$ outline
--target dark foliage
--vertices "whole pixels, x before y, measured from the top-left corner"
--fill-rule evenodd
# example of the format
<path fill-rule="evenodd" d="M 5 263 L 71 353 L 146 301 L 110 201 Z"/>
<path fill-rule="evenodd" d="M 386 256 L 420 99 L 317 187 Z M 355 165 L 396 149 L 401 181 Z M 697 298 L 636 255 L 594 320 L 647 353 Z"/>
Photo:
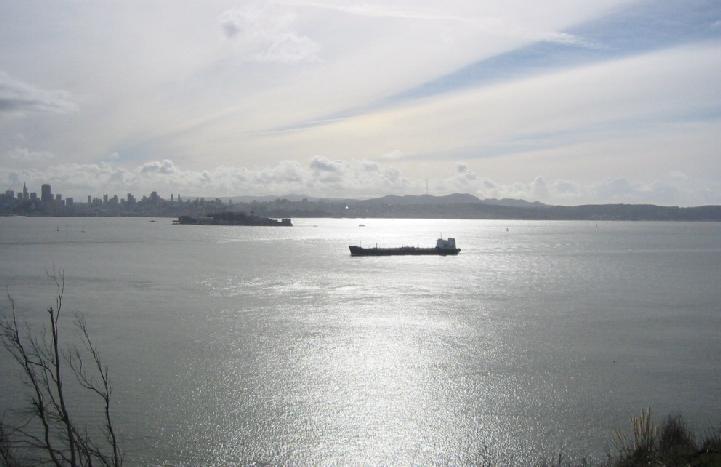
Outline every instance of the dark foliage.
<path fill-rule="evenodd" d="M 721 437 L 718 432 L 707 436 L 700 443 L 696 442 L 694 436 L 680 415 L 670 416 L 658 426 L 653 423 L 650 410 L 642 412 L 641 416 L 632 418 L 633 427 L 632 436 L 616 433 L 618 454 L 611 464 L 618 467 L 653 466 L 664 466 L 668 467 L 679 466 L 699 467 L 706 466 L 721 466 Z"/>

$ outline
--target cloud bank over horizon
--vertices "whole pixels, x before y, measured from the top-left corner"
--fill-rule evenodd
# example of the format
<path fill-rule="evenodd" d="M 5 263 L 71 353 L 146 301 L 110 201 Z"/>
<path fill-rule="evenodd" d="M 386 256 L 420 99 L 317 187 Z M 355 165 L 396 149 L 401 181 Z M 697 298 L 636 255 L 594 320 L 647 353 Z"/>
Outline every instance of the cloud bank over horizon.
<path fill-rule="evenodd" d="M 463 163 L 452 164 L 432 178 L 409 177 L 392 163 L 367 160 L 334 160 L 317 156 L 304 163 L 287 160 L 255 169 L 221 166 L 207 170 L 187 170 L 168 159 L 147 162 L 128 169 L 106 162 L 87 164 L 70 164 L 18 170 L 0 168 L 0 181 L 18 192 L 26 182 L 30 191 L 37 191 L 41 183 L 50 183 L 55 191 L 82 202 L 88 194 L 94 197 L 104 194 L 124 196 L 128 192 L 141 195 L 156 191 L 166 197 L 179 194 L 188 198 L 204 197 L 269 196 L 299 195 L 317 197 L 366 199 L 391 194 L 401 195 L 426 193 L 426 188 L 430 194 L 470 193 L 482 199 L 514 198 L 553 204 L 571 205 L 597 203 L 652 203 L 666 205 L 698 205 L 721 204 L 718 184 L 699 185 L 682 172 L 672 172 L 654 180 L 641 180 L 618 177 L 582 184 L 570 180 L 539 177 L 506 184 L 478 174 Z M 48 157 L 42 153 L 34 157 Z"/>
<path fill-rule="evenodd" d="M 359 197 L 424 192 L 426 178 L 433 193 L 468 192 L 483 197 L 509 197 L 563 204 L 618 202 L 646 202 L 683 205 L 721 203 L 721 3 L 705 0 L 670 0 L 661 4 L 644 0 L 532 1 L 375 1 L 357 4 L 339 0 L 300 0 L 256 1 L 211 0 L 180 5 L 168 0 L 96 3 L 65 0 L 50 7 L 40 0 L 0 3 L 0 176 L 1 190 L 50 181 L 58 192 L 79 196 L 93 192 L 185 192 L 195 196 L 280 195 L 294 192 L 317 196 Z"/>

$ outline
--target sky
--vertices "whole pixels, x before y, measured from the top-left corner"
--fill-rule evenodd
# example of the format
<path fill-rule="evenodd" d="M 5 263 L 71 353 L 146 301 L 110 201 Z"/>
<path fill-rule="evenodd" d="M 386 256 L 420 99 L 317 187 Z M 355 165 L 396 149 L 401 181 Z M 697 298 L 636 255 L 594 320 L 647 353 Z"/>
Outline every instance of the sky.
<path fill-rule="evenodd" d="M 717 0 L 592 0 L 376 1 L 304 0 L 271 1 L 83 0 L 0 0 L 0 189 L 20 189 L 25 181 L 32 192 L 45 182 L 66 196 L 159 192 L 163 196 L 303 195 L 364 198 L 389 194 L 470 193 L 482 198 L 519 198 L 556 204 L 613 203 L 623 202 L 680 205 L 721 204 L 721 3 Z"/>

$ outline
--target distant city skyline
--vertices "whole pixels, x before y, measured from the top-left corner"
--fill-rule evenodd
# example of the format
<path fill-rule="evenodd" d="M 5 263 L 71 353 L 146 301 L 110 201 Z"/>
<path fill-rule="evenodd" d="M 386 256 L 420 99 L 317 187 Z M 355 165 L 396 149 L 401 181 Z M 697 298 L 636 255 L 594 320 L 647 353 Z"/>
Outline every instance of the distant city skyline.
<path fill-rule="evenodd" d="M 9 188 L 2 193 L 0 191 L 0 199 L 5 200 L 18 200 L 22 201 L 35 200 L 41 203 L 55 203 L 63 206 L 65 201 L 70 200 L 70 203 L 82 202 L 87 199 L 86 204 L 92 204 L 98 201 L 98 204 L 127 203 L 131 204 L 137 201 L 136 197 L 134 193 L 128 192 L 123 195 L 116 193 L 88 194 L 86 198 L 65 197 L 60 193 L 53 192 L 51 183 L 43 183 L 40 187 L 40 194 L 38 197 L 38 192 L 28 188 L 27 183 L 23 182 L 22 189 Z M 166 201 L 157 191 L 153 190 L 147 195 L 141 195 L 141 201 L 148 200 L 152 202 Z M 169 201 L 174 201 L 181 202 L 182 198 L 180 193 L 169 193 Z M 187 200 L 193 200 L 193 197 L 188 197 Z"/>
<path fill-rule="evenodd" d="M 98 180 L 109 180 L 100 187 L 90 186 L 83 174 L 67 174 L 51 176 L 52 184 L 68 196 L 82 201 L 90 192 L 95 196 L 107 192 L 121 195 L 126 192 L 145 193 L 156 191 L 165 196 L 182 191 L 192 198 L 302 195 L 315 197 L 370 198 L 391 194 L 423 194 L 428 183 L 430 194 L 470 193 L 482 198 L 509 198 L 563 205 L 618 203 L 644 203 L 687 206 L 721 204 L 721 200 L 706 186 L 697 186 L 684 192 L 695 181 L 681 173 L 670 174 L 664 182 L 641 183 L 622 178 L 606 180 L 585 186 L 562 180 L 548 180 L 540 176 L 528 183 L 516 183 L 507 186 L 479 176 L 462 163 L 458 165 L 454 174 L 441 179 L 427 178 L 420 180 L 407 179 L 392 169 L 383 170 L 376 163 L 369 161 L 353 164 L 314 159 L 307 169 L 296 163 L 285 163 L 266 171 L 242 171 L 242 178 L 265 182 L 236 189 L 228 188 L 218 190 L 201 183 L 182 183 L 194 177 L 184 171 L 179 184 L 171 177 L 134 177 L 132 172 L 107 168 L 107 172 L 94 174 Z M 231 179 L 239 174 L 234 170 L 219 170 L 212 175 L 217 179 Z M 279 174 L 297 181 L 290 184 L 278 183 L 275 179 Z M 387 180 L 386 175 L 404 187 L 400 190 Z M 30 179 L 32 185 L 40 185 L 48 179 Z M 112 180 L 130 180 L 130 184 L 126 185 Z M 13 182 L 5 187 L 17 187 L 17 176 Z M 687 196 L 690 190 L 696 190 L 694 196 Z M 202 179 L 208 174 L 200 174 L 195 178 Z M 333 177 L 343 181 L 328 182 Z M 164 165 L 176 167 L 167 160 Z M 375 186 L 386 186 L 385 191 Z M 480 182 L 483 188 L 475 189 Z"/>
<path fill-rule="evenodd" d="M 291 217 L 332 218 L 497 219 L 616 221 L 721 221 L 721 205 L 686 207 L 639 204 L 604 204 L 573 206 L 559 206 L 513 199 L 480 199 L 470 194 L 392 196 L 368 199 L 345 199 L 296 197 L 268 199 L 246 199 L 196 198 L 181 199 L 180 195 L 171 194 L 169 199 L 162 197 L 155 191 L 138 199 L 129 192 L 124 198 L 114 195 L 103 194 L 102 198 L 88 195 L 85 203 L 54 193 L 50 184 L 42 184 L 40 198 L 23 183 L 23 189 L 16 194 L 13 189 L 0 194 L 0 216 L 65 217 L 177 217 L 187 224 L 204 224 L 200 219 L 218 214 L 225 216 L 230 212 L 281 218 L 289 225 Z"/>
<path fill-rule="evenodd" d="M 185 4 L 162 0 L 142 4 L 28 0 L 0 4 L 0 191 L 17 185 L 50 183 L 58 192 L 79 199 L 88 193 L 178 191 L 194 196 L 285 195 L 368 197 L 390 194 L 421 194 L 427 186 L 432 194 L 466 192 L 481 197 L 511 197 L 557 204 L 621 202 L 693 205 L 721 203 L 721 2 L 706 0 L 611 0 L 530 2 L 526 1 L 372 2 L 353 5 L 339 0 L 270 2 L 214 0 Z"/>
<path fill-rule="evenodd" d="M 22 189 L 16 191 L 12 188 L 0 193 L 0 216 L 16 215 L 27 216 L 58 216 L 85 217 L 108 216 L 153 216 L 176 217 L 182 215 L 195 215 L 231 209 L 233 205 L 232 199 L 224 201 L 218 198 L 190 197 L 183 198 L 177 193 L 170 194 L 169 199 L 163 197 L 155 191 L 137 196 L 129 192 L 122 196 L 116 193 L 90 194 L 83 198 L 65 197 L 60 193 L 54 193 L 50 183 L 41 184 L 40 196 L 32 187 L 28 188 L 27 183 L 23 183 Z"/>

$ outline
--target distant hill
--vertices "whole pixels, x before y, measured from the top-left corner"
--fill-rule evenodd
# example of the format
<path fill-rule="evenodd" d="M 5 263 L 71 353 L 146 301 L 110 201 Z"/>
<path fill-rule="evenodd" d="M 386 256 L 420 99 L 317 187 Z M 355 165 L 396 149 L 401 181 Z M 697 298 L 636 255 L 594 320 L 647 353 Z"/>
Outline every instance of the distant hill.
<path fill-rule="evenodd" d="M 307 196 L 298 194 L 288 194 L 283 196 L 267 195 L 253 195 L 237 196 L 225 197 L 221 198 L 224 202 L 229 200 L 235 203 L 265 202 L 270 202 L 274 201 L 278 199 L 285 199 L 291 201 L 300 201 L 304 199 L 310 199 Z"/>
<path fill-rule="evenodd" d="M 258 214 L 269 217 L 326 217 L 349 218 L 435 218 L 490 219 L 567 220 L 638 220 L 661 221 L 721 221 L 721 206 L 680 207 L 676 206 L 660 206 L 644 204 L 610 204 L 567 206 L 557 206 L 515 199 L 489 199 L 481 200 L 471 194 L 455 193 L 443 196 L 423 195 L 389 195 L 377 198 L 362 200 L 317 199 L 305 198 L 297 202 L 285 197 L 263 202 L 234 206 L 235 210 L 252 209 Z"/>
<path fill-rule="evenodd" d="M 592 220 L 669 221 L 721 221 L 721 206 L 700 206 L 694 207 L 660 206 L 648 204 L 607 204 L 568 206 L 557 206 L 515 199 L 480 199 L 471 194 L 456 193 L 442 196 L 424 195 L 391 195 L 365 200 L 349 199 L 312 198 L 304 195 L 264 196 L 232 196 L 232 205 L 225 199 L 172 201 L 160 199 L 153 201 L 142 201 L 129 205 L 123 203 L 91 205 L 76 203 L 70 207 L 46 206 L 28 201 L 20 202 L 0 198 L 0 216 L 17 215 L 40 216 L 164 216 L 168 217 L 189 216 L 200 216 L 227 211 L 252 213 L 259 216 L 277 218 L 285 217 L 296 218 L 415 218 L 438 219 L 516 219 L 539 220 Z"/>
<path fill-rule="evenodd" d="M 343 202 L 350 200 L 355 201 L 355 199 L 341 198 L 322 198 L 310 196 L 303 194 L 298 194 L 288 193 L 290 194 L 278 195 L 245 195 L 239 196 L 221 197 L 220 199 L 224 201 L 231 201 L 235 203 L 268 202 L 272 202 L 277 200 L 294 201 L 304 201 Z"/>
<path fill-rule="evenodd" d="M 546 206 L 545 204 L 537 201 L 531 202 L 520 199 L 505 198 L 499 199 L 492 198 L 482 199 L 482 203 L 500 206 L 519 207 L 541 207 Z"/>
<path fill-rule="evenodd" d="M 277 200 L 296 201 L 329 202 L 359 202 L 359 201 L 392 205 L 442 204 L 481 203 L 500 206 L 525 207 L 537 207 L 546 205 L 537 201 L 531 202 L 520 199 L 505 198 L 499 199 L 494 198 L 480 199 L 472 194 L 464 193 L 455 193 L 446 195 L 386 195 L 382 197 L 366 199 L 342 198 L 324 198 L 314 197 L 302 194 L 266 195 L 253 195 L 222 197 L 221 200 L 226 201 L 230 200 L 235 203 L 266 202 L 272 202 Z"/>
<path fill-rule="evenodd" d="M 505 198 L 499 199 L 494 198 L 480 199 L 472 194 L 464 193 L 452 193 L 454 194 L 436 196 L 432 195 L 387 195 L 382 197 L 365 200 L 366 202 L 379 203 L 390 205 L 417 205 L 422 204 L 445 205 L 473 203 L 480 203 L 497 206 L 520 207 L 538 207 L 547 206 L 539 201 L 531 202 L 520 199 Z"/>
<path fill-rule="evenodd" d="M 429 195 L 387 195 L 383 197 L 370 199 L 362 201 L 366 203 L 376 203 L 390 205 L 420 205 L 425 204 L 444 205 L 470 203 L 479 203 L 480 201 L 476 196 L 469 194 L 456 193 L 452 194 L 439 196 Z"/>

